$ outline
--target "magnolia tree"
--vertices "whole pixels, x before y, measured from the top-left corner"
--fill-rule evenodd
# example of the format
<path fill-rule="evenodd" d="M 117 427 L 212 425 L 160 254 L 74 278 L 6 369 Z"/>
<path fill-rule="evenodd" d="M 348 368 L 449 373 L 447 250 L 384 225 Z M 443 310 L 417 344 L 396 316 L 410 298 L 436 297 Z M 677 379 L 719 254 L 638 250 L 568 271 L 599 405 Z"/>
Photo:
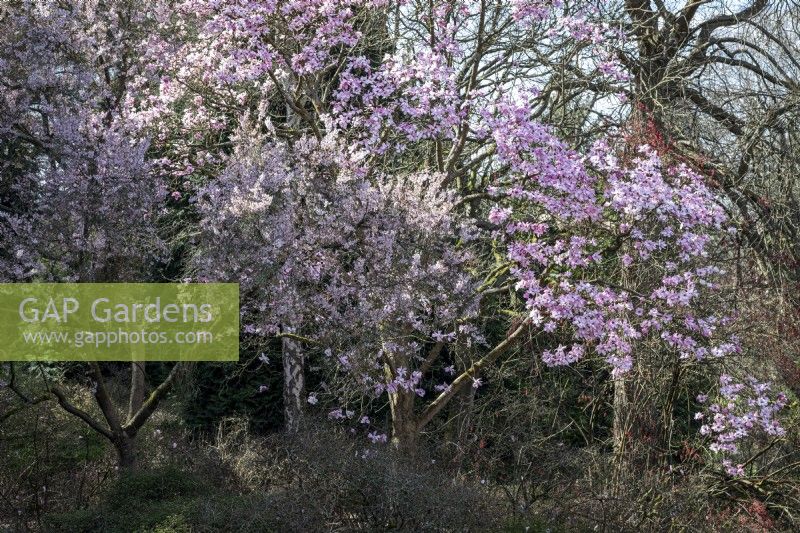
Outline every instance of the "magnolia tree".
<path fill-rule="evenodd" d="M 439 352 L 443 343 L 432 338 L 477 314 L 478 294 L 468 267 L 473 258 L 466 247 L 473 236 L 453 217 L 453 195 L 441 190 L 442 175 L 417 173 L 399 179 L 376 175 L 369 181 L 354 175 L 334 134 L 320 141 L 306 137 L 292 144 L 272 139 L 246 129 L 233 140 L 237 147 L 219 178 L 199 192 L 203 231 L 195 264 L 202 278 L 237 280 L 241 285 L 248 334 L 278 335 L 295 342 L 310 341 L 363 386 L 378 394 L 389 392 L 396 432 L 415 437 L 409 418 L 414 415 L 410 397 L 424 394 L 421 379 L 431 342 Z M 295 402 L 303 385 L 295 384 L 296 391 L 286 398 Z M 289 412 L 292 423 L 298 412 Z"/>
<path fill-rule="evenodd" d="M 528 120 L 525 104 L 503 106 L 498 119 L 491 122 L 499 157 L 511 167 L 508 176 L 490 189 L 499 202 L 489 213 L 489 221 L 500 226 L 497 236 L 507 244 L 512 273 L 528 308 L 530 324 L 573 341 L 542 352 L 542 359 L 548 366 L 570 365 L 594 354 L 605 359 L 614 378 L 614 444 L 621 451 L 629 429 L 626 375 L 636 366 L 647 365 L 649 350 L 676 354 L 679 365 L 722 358 L 740 351 L 738 339 L 724 332 L 730 318 L 707 309 L 719 287 L 721 271 L 709 259 L 709 247 L 730 232 L 724 212 L 700 176 L 683 164 L 669 165 L 653 149 L 645 145 L 628 154 L 605 141 L 598 141 L 585 156 L 570 150 L 543 125 Z M 774 433 L 775 419 L 767 415 L 762 423 L 750 428 Z"/>

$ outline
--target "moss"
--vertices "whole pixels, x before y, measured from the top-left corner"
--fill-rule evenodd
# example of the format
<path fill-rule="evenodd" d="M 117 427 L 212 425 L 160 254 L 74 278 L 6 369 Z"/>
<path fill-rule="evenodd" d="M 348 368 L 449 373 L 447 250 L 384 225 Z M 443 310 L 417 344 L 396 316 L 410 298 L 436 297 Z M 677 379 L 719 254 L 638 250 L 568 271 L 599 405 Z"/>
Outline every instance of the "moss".
<path fill-rule="evenodd" d="M 177 515 L 171 515 L 162 522 L 156 525 L 151 531 L 153 533 L 189 533 L 193 530 L 183 515 L 175 514 Z"/>
<path fill-rule="evenodd" d="M 123 505 L 131 498 L 144 501 L 162 501 L 177 498 L 194 496 L 207 491 L 203 481 L 196 476 L 174 467 L 164 467 L 159 469 L 146 470 L 124 474 L 120 477 L 109 492 L 108 501 L 112 506 Z"/>

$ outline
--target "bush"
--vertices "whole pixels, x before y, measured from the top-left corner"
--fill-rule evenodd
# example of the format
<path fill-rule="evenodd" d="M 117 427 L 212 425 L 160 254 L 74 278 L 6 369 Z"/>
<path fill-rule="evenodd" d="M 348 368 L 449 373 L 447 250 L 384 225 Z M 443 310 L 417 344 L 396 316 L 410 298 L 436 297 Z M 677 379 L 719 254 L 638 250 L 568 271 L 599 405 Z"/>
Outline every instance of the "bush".
<path fill-rule="evenodd" d="M 209 492 L 210 488 L 202 483 L 194 474 L 183 472 L 173 467 L 165 467 L 160 469 L 131 473 L 120 476 L 103 496 L 102 501 L 96 506 L 90 509 L 50 515 L 45 518 L 46 529 L 53 531 L 92 531 L 115 532 L 144 531 L 180 531 L 169 525 L 179 523 L 190 509 L 194 499 Z"/>
<path fill-rule="evenodd" d="M 481 486 L 457 479 L 439 467 L 432 455 L 422 449 L 415 459 L 400 455 L 387 446 L 366 446 L 362 438 L 355 438 L 338 431 L 316 429 L 303 432 L 288 442 L 285 435 L 255 440 L 242 432 L 234 432 L 216 446 L 221 458 L 243 483 L 258 491 L 269 491 L 269 501 L 265 502 L 275 528 L 282 531 L 313 530 L 357 530 L 448 531 L 485 530 L 495 524 L 498 518 L 491 504 L 493 498 Z"/>

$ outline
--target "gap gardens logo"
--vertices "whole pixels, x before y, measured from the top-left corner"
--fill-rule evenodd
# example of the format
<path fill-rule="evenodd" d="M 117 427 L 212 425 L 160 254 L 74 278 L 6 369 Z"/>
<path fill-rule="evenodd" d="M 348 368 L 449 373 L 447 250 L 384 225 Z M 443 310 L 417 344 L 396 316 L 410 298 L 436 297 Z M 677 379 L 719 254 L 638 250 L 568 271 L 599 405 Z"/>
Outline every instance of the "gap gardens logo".
<path fill-rule="evenodd" d="M 132 283 L 33 283 L 29 284 L 0 284 L 0 361 L 128 361 L 225 361 L 238 360 L 239 304 L 239 285 L 230 283 L 183 284 Z"/>

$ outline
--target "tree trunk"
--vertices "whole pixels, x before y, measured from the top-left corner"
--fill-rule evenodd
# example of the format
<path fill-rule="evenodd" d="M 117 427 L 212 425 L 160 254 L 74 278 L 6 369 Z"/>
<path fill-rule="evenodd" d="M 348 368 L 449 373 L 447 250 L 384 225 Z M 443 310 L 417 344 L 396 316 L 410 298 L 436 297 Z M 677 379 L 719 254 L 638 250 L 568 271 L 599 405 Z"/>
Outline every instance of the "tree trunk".
<path fill-rule="evenodd" d="M 121 471 L 132 471 L 136 469 L 138 465 L 138 461 L 136 451 L 135 439 L 124 435 L 122 436 L 118 436 L 113 443 L 118 455 L 118 465 Z"/>
<path fill-rule="evenodd" d="M 615 455 L 621 459 L 625 451 L 626 439 L 628 432 L 628 414 L 630 409 L 626 387 L 626 380 L 624 376 L 616 376 L 613 381 L 614 392 L 613 405 L 613 447 Z"/>
<path fill-rule="evenodd" d="M 613 450 L 618 460 L 623 461 L 627 439 L 630 435 L 629 431 L 630 409 L 630 400 L 626 389 L 627 377 L 632 369 L 627 373 L 619 375 L 613 377 L 613 388 L 614 392 L 613 405 Z M 628 267 L 623 264 L 621 266 L 620 284 L 626 293 L 630 288 L 632 284 Z M 631 252 L 629 244 L 623 244 L 622 253 L 627 253 Z"/>
<path fill-rule="evenodd" d="M 282 356 L 284 372 L 284 387 L 283 391 L 284 401 L 285 429 L 290 433 L 296 433 L 300 428 L 303 416 L 303 398 L 305 390 L 304 367 L 304 355 L 298 343 L 285 336 L 282 340 Z"/>
<path fill-rule="evenodd" d="M 419 430 L 414 415 L 414 400 L 415 396 L 414 392 L 402 389 L 389 394 L 390 408 L 392 419 L 392 433 L 391 442 L 394 447 L 404 453 L 412 454 L 416 452 L 418 440 Z"/>

